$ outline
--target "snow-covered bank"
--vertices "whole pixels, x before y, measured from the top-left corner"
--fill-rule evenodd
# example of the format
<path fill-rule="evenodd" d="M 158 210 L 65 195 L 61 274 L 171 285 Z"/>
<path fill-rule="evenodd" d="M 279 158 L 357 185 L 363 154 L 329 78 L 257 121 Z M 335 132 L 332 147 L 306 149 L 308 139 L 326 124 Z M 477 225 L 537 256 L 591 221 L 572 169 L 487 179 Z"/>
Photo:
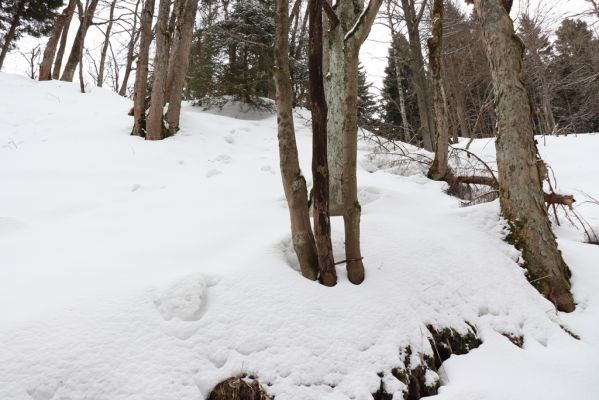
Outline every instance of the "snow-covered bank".
<path fill-rule="evenodd" d="M 190 107 L 184 109 L 181 133 L 162 142 L 148 142 L 130 136 L 129 101 L 101 89 L 82 96 L 75 85 L 54 82 L 40 83 L 0 73 L 0 399 L 152 399 L 203 399 L 217 383 L 240 372 L 255 373 L 277 399 L 368 399 L 379 388 L 381 371 L 387 392 L 400 394 L 403 384 L 389 373 L 403 364 L 402 347 L 432 353 L 425 336 L 426 324 L 467 330 L 466 320 L 477 328 L 485 343 L 466 356 L 452 357 L 442 367 L 443 383 L 439 399 L 594 399 L 599 375 L 595 366 L 599 358 L 599 248 L 569 240 L 559 241 L 572 268 L 578 310 L 570 315 L 559 314 L 526 282 L 514 249 L 501 240 L 504 230 L 496 202 L 467 208 L 443 193 L 444 184 L 432 182 L 421 175 L 399 176 L 384 170 L 372 171 L 364 156 L 369 146 L 362 145 L 359 179 L 363 216 L 363 247 L 367 276 L 363 285 L 352 286 L 340 268 L 340 283 L 331 289 L 303 279 L 292 267 L 287 212 L 279 174 L 275 116 L 249 121 L 206 113 Z M 310 131 L 304 119 L 297 118 L 298 140 L 304 172 L 310 172 Z M 343 260 L 342 220 L 334 219 L 335 257 Z M 597 191 L 596 175 L 580 172 L 578 186 Z M 513 345 L 500 332 L 525 336 L 524 350 Z M 558 326 L 564 324 L 583 339 L 576 341 Z M 599 147 L 580 135 L 577 147 Z M 560 172 L 560 160 L 549 162 Z M 563 187 L 569 178 L 558 176 Z"/>

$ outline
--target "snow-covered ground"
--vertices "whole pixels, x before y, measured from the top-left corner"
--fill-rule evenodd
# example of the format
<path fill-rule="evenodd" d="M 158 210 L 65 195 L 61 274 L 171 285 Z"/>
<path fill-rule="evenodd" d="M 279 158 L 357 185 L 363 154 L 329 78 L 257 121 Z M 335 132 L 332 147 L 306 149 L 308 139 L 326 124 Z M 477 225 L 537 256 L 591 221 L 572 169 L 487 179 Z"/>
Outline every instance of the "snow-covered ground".
<path fill-rule="evenodd" d="M 425 335 L 427 325 L 467 330 L 466 321 L 476 327 L 484 343 L 466 356 L 452 356 L 442 367 L 439 399 L 556 399 L 596 400 L 599 392 L 599 247 L 581 243 L 582 235 L 565 226 L 559 229 L 560 245 L 572 269 L 577 310 L 571 314 L 558 313 L 528 283 L 516 261 L 519 254 L 501 239 L 505 233 L 496 202 L 465 208 L 443 192 L 444 186 L 417 174 L 402 176 L 394 169 L 378 169 L 367 157 L 369 145 L 361 144 L 359 175 L 366 280 L 360 287 L 350 284 L 341 268 L 339 285 L 329 289 L 299 276 L 289 244 L 289 222 L 279 174 L 275 116 L 243 120 L 184 107 L 181 133 L 162 142 L 149 142 L 130 136 L 129 101 L 99 88 L 83 96 L 75 85 L 59 82 L 37 83 L 22 77 L 0 74 L 0 400 L 71 400 L 177 400 L 205 398 L 217 383 L 240 372 L 256 375 L 276 399 L 369 399 L 380 385 L 379 371 L 388 392 L 400 394 L 403 384 L 389 373 L 393 367 L 403 367 L 403 348 L 432 353 Z M 598 135 L 581 135 L 549 139 L 541 151 L 555 170 L 562 191 L 585 192 L 599 198 Z M 310 175 L 310 131 L 305 117 L 296 119 L 303 170 Z M 342 221 L 335 217 L 333 230 L 336 259 L 343 259 Z M 599 225 L 599 206 L 580 208 L 591 224 Z M 493 142 L 477 141 L 472 148 L 485 156 L 492 156 Z M 523 349 L 512 344 L 502 333 L 525 336 Z M 582 337 L 574 340 L 560 325 Z"/>

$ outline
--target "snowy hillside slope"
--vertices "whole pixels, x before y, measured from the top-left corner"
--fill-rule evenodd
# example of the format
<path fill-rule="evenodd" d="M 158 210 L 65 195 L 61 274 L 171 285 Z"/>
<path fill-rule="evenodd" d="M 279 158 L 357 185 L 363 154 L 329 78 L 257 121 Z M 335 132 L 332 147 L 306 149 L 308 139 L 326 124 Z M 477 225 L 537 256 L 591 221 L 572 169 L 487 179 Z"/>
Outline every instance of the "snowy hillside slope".
<path fill-rule="evenodd" d="M 383 380 L 386 392 L 400 394 L 404 385 L 389 372 L 404 365 L 402 348 L 432 354 L 425 334 L 427 325 L 468 330 L 467 322 L 476 327 L 483 344 L 465 356 L 452 356 L 442 367 L 439 399 L 596 399 L 599 379 L 599 247 L 583 244 L 571 231 L 559 242 L 574 273 L 574 291 L 579 307 L 573 314 L 559 313 L 528 284 L 516 261 L 519 254 L 502 240 L 506 228 L 499 217 L 497 202 L 466 208 L 442 192 L 446 185 L 430 181 L 420 174 L 401 176 L 367 163 L 368 144 L 361 144 L 358 176 L 363 214 L 362 233 L 367 278 L 360 287 L 350 284 L 341 268 L 338 286 L 330 289 L 302 278 L 293 266 L 287 212 L 279 173 L 275 116 L 245 121 L 185 107 L 180 134 L 158 143 L 130 136 L 129 101 L 99 88 L 82 96 L 75 85 L 59 82 L 40 83 L 0 73 L 0 398 L 15 400 L 138 399 L 177 400 L 205 398 L 217 383 L 240 372 L 256 375 L 276 399 L 370 399 Z M 585 167 L 567 173 L 571 159 L 550 143 L 552 168 L 567 171 L 559 177 L 562 186 L 598 193 L 597 172 L 586 151 L 599 148 L 597 135 L 561 139 Z M 303 171 L 310 172 L 310 130 L 304 118 L 297 118 L 298 141 Z M 333 231 L 336 260 L 343 259 L 342 221 L 334 218 Z M 525 336 L 523 349 L 512 344 L 502 333 Z M 581 336 L 575 341 L 560 325 Z"/>

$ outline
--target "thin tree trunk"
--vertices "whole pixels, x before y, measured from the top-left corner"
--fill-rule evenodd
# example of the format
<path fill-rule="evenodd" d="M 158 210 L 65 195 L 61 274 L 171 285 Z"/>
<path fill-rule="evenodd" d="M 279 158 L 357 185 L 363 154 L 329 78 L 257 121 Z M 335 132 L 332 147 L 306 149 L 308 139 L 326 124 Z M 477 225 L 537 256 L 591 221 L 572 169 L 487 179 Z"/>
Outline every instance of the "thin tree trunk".
<path fill-rule="evenodd" d="M 432 36 L 426 41 L 429 49 L 429 67 L 431 71 L 433 90 L 433 104 L 435 115 L 435 136 L 436 140 L 434 160 L 428 173 L 429 178 L 435 180 L 442 180 L 446 178 L 449 170 L 448 166 L 449 128 L 447 112 L 445 106 L 445 97 L 443 85 L 442 66 L 443 28 L 443 11 L 444 7 L 443 0 L 434 0 L 431 12 L 432 28 Z"/>
<path fill-rule="evenodd" d="M 145 0 L 140 23 L 140 46 L 136 74 L 134 89 L 134 123 L 132 135 L 141 136 L 145 136 L 145 108 L 148 79 L 148 74 L 149 52 L 152 39 L 152 23 L 154 12 L 155 0 Z"/>
<path fill-rule="evenodd" d="M 182 100 L 189 64 L 189 60 L 195 22 L 199 0 L 187 0 L 187 1 L 182 17 L 182 22 L 177 28 L 177 34 L 176 43 L 172 50 L 174 67 L 172 79 L 166 89 L 171 91 L 168 96 L 169 102 L 167 117 L 169 135 L 173 135 L 179 130 L 181 106 Z"/>
<path fill-rule="evenodd" d="M 313 158 L 312 162 L 313 184 L 313 198 L 314 232 L 320 270 L 320 282 L 327 286 L 333 286 L 338 282 L 333 258 L 330 227 L 329 202 L 329 175 L 327 157 L 327 106 L 325 98 L 322 65 L 323 54 L 322 0 L 309 0 L 309 81 L 312 119 L 313 141 Z"/>
<path fill-rule="evenodd" d="M 71 22 L 74 15 L 74 11 L 67 15 L 67 17 L 64 23 L 60 36 L 60 42 L 58 50 L 55 58 L 54 65 L 52 73 L 52 79 L 57 80 L 60 78 L 60 74 L 62 65 L 62 61 L 63 59 L 68 37 L 68 33 L 70 28 Z M 80 3 L 76 0 L 75 5 Z"/>
<path fill-rule="evenodd" d="M 400 60 L 398 48 L 399 44 L 397 33 L 394 27 L 391 10 L 391 2 L 387 0 L 387 14 L 389 27 L 391 32 L 392 46 L 393 64 L 395 68 L 395 75 L 397 83 L 399 105 L 399 109 L 402 120 L 402 127 L 401 140 L 407 143 L 411 142 L 409 122 L 407 118 L 407 115 L 405 103 L 405 97 L 402 85 L 401 60 Z"/>
<path fill-rule="evenodd" d="M 94 17 L 96 8 L 99 0 L 91 0 L 84 12 L 84 15 L 78 30 L 64 71 L 61 77 L 61 81 L 68 81 L 72 82 L 77 67 L 80 59 L 83 53 L 85 37 Z"/>
<path fill-rule="evenodd" d="M 0 52 L 0 70 L 1 70 L 6 57 L 14 39 L 15 38 L 17 29 L 19 26 L 22 14 L 24 10 L 25 5 L 25 1 L 21 0 L 13 18 L 11 22 L 10 28 L 4 36 L 4 42 L 2 48 Z"/>
<path fill-rule="evenodd" d="M 163 117 L 164 111 L 165 88 L 168 70 L 169 50 L 170 35 L 169 28 L 170 0 L 160 0 L 158 18 L 156 32 L 156 53 L 154 61 L 152 92 L 150 103 L 150 107 L 146 123 L 146 140 L 162 140 L 165 136 L 164 121 Z"/>
<path fill-rule="evenodd" d="M 57 18 L 55 22 L 49 39 L 44 50 L 42 61 L 40 65 L 39 76 L 40 81 L 48 80 L 52 79 L 52 71 L 51 71 L 57 47 L 66 22 L 74 12 L 78 0 L 71 0 L 68 4 Z"/>
<path fill-rule="evenodd" d="M 129 78 L 132 71 L 133 63 L 135 56 L 135 46 L 139 37 L 140 32 L 137 28 L 138 16 L 138 12 L 141 0 L 137 0 L 135 8 L 133 17 L 133 21 L 130 40 L 128 45 L 127 58 L 126 62 L 124 75 L 122 83 L 118 92 L 120 96 L 126 96 Z"/>
<path fill-rule="evenodd" d="M 105 37 L 101 53 L 98 76 L 96 82 L 98 87 L 102 87 L 104 82 L 105 66 L 108 49 L 110 42 L 110 38 L 114 21 L 114 12 L 116 5 L 117 0 L 113 0 L 111 4 L 109 14 L 109 18 L 105 34 Z"/>
<path fill-rule="evenodd" d="M 292 109 L 293 95 L 290 75 L 289 62 L 288 35 L 288 5 L 287 0 L 276 0 L 276 31 L 274 53 L 276 65 L 274 71 L 274 78 L 277 92 L 276 99 L 280 166 L 284 190 L 288 205 L 291 223 L 292 243 L 299 262 L 301 272 L 304 277 L 315 281 L 318 277 L 318 257 L 314 238 L 310 222 L 308 199 L 306 183 L 300 169 L 295 134 Z"/>
<path fill-rule="evenodd" d="M 540 162 L 534 139 L 529 98 L 521 77 L 524 46 L 516 34 L 503 0 L 474 0 L 475 9 L 481 22 L 486 51 L 492 74 L 495 95 L 498 132 L 496 144 L 501 212 L 510 224 L 511 232 L 507 239 L 520 249 L 532 285 L 551 301 L 562 311 L 573 311 L 575 307 L 570 290 L 569 269 L 557 247 L 545 207 Z"/>
<path fill-rule="evenodd" d="M 420 131 L 424 147 L 429 151 L 434 150 L 433 145 L 433 133 L 434 129 L 431 104 L 429 100 L 429 94 L 428 85 L 425 74 L 424 61 L 420 39 L 419 28 L 420 19 L 416 14 L 414 0 L 401 0 L 403 10 L 408 34 L 411 57 L 411 64 L 413 75 L 413 81 L 416 92 L 418 108 L 420 120 Z M 422 3 L 421 7 L 426 6 Z"/>

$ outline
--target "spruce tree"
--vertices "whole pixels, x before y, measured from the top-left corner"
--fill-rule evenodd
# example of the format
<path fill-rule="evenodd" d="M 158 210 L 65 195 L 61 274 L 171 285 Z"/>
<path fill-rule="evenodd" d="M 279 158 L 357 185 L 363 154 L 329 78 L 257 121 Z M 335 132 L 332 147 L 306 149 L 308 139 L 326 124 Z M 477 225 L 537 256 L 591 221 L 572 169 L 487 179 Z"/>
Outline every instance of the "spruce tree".
<path fill-rule="evenodd" d="M 56 16 L 56 12 L 59 7 L 63 5 L 63 0 L 18 0 L 14 1 L 0 1 L 0 30 L 2 34 L 0 41 L 1 48 L 0 55 L 0 69 L 1 69 L 7 54 L 14 47 L 14 43 L 20 39 L 23 35 L 30 35 L 38 37 L 48 34 L 52 28 L 53 22 Z"/>

